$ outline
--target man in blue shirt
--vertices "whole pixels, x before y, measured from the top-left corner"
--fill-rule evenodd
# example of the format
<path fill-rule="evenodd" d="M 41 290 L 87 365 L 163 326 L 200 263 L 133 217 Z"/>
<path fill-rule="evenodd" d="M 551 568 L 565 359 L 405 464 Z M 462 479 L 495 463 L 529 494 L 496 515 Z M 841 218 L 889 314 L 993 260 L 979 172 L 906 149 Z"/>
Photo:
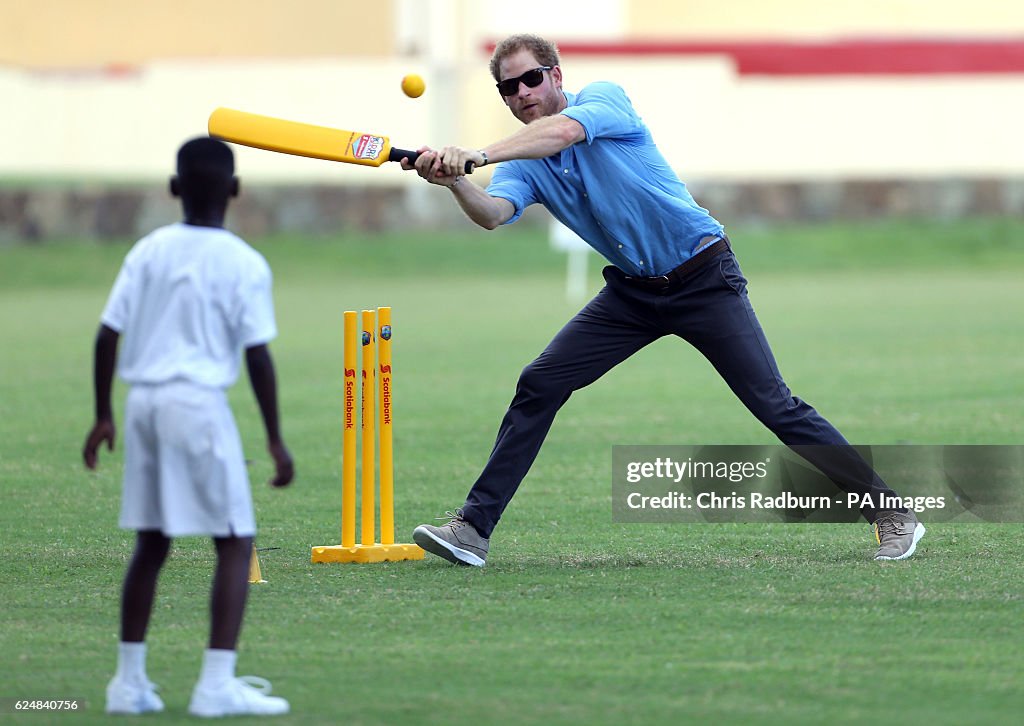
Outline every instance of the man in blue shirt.
<path fill-rule="evenodd" d="M 484 566 L 492 530 L 534 461 L 558 410 L 574 391 L 586 386 L 640 349 L 669 333 L 685 339 L 706 356 L 737 396 L 760 421 L 847 492 L 870 495 L 874 503 L 897 496 L 813 407 L 790 394 L 746 294 L 746 283 L 721 224 L 699 206 L 665 160 L 622 88 L 606 81 L 589 84 L 576 94 L 564 91 L 557 47 L 534 35 L 514 35 L 497 44 L 489 66 L 504 104 L 525 126 L 512 135 L 478 150 L 451 146 L 438 151 L 422 148 L 414 169 L 429 182 L 448 187 L 467 216 L 486 230 L 516 221 L 527 206 L 539 202 L 613 264 L 603 270 L 607 285 L 559 332 L 539 357 L 524 369 L 487 464 L 459 510 L 442 526 L 420 525 L 412 536 L 421 547 L 454 563 Z M 925 530 L 910 510 L 863 507 L 860 512 L 874 525 L 879 547 L 875 559 L 904 559 L 912 555 Z M 486 190 L 463 179 L 467 163 L 478 166 L 500 162 Z"/>

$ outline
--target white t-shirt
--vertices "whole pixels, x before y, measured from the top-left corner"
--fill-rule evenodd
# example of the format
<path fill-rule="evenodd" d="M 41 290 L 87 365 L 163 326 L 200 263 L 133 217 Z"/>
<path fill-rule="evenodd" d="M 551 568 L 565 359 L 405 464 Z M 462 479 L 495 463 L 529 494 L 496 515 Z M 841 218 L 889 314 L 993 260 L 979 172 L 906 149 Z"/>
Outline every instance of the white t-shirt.
<path fill-rule="evenodd" d="M 228 388 L 237 380 L 242 349 L 271 341 L 277 334 L 273 308 L 271 270 L 263 256 L 234 234 L 223 229 L 178 223 L 157 229 L 136 243 L 125 259 L 101 317 L 102 323 L 122 334 L 118 374 L 130 384 L 154 384 L 183 380 L 210 387 Z"/>

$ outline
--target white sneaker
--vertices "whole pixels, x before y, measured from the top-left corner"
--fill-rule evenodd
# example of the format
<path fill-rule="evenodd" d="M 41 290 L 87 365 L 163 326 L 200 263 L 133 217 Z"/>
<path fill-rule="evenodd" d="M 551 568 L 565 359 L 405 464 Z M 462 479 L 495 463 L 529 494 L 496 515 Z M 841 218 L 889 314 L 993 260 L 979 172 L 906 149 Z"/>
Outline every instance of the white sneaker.
<path fill-rule="evenodd" d="M 106 692 L 106 714 L 128 714 L 133 715 L 151 712 L 160 712 L 164 710 L 164 704 L 156 692 L 156 686 L 151 682 L 134 683 L 124 679 L 114 677 L 108 684 Z"/>
<path fill-rule="evenodd" d="M 231 715 L 281 715 L 289 712 L 289 702 L 283 698 L 270 696 L 271 686 L 268 680 L 252 676 L 243 676 L 238 678 L 231 679 L 213 688 L 207 687 L 200 683 L 194 688 L 189 707 L 189 714 L 202 717 L 219 717 Z"/>

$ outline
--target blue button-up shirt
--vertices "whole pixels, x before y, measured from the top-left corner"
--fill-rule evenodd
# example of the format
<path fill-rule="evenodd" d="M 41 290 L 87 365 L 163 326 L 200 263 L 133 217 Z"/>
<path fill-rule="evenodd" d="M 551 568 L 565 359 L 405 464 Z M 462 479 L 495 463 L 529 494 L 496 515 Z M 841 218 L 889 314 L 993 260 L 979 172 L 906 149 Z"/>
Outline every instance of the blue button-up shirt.
<path fill-rule="evenodd" d="M 528 205 L 540 203 L 614 265 L 634 276 L 665 275 L 694 254 L 702 237 L 723 234 L 723 226 L 697 203 L 654 144 L 652 136 L 621 87 L 610 82 L 595 82 L 584 87 L 578 94 L 564 92 L 568 105 L 561 113 L 580 122 L 586 133 L 586 139 L 544 159 L 514 160 L 498 164 L 486 192 L 514 204 L 515 212 L 507 224 L 517 220 Z"/>

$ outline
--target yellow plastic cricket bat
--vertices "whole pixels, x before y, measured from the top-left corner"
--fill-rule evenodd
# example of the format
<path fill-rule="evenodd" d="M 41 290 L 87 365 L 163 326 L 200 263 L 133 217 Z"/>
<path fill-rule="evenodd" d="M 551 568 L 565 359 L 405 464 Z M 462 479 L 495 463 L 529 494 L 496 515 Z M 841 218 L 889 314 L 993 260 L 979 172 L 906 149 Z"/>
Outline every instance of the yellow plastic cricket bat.
<path fill-rule="evenodd" d="M 308 124 L 221 107 L 215 110 L 209 117 L 208 126 L 209 135 L 227 141 L 270 151 L 360 165 L 378 166 L 388 161 L 400 161 L 404 157 L 414 164 L 419 156 L 419 152 L 392 147 L 389 138 L 383 135 L 345 130 Z M 472 173 L 473 165 L 467 162 L 466 173 Z"/>

